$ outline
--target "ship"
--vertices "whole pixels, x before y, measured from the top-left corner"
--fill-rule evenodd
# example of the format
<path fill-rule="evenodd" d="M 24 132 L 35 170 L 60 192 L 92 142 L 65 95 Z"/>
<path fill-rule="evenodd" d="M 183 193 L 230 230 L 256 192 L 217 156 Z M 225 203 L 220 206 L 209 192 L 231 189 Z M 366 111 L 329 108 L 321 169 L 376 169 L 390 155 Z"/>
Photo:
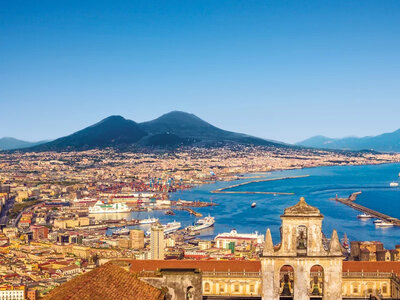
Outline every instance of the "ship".
<path fill-rule="evenodd" d="M 169 223 L 168 223 L 164 225 L 163 224 L 164 230 L 164 234 L 166 234 L 174 232 L 181 228 L 181 223 L 179 222 L 174 221 Z"/>
<path fill-rule="evenodd" d="M 93 207 L 89 207 L 89 213 L 91 214 L 95 214 L 100 213 L 98 214 L 111 213 L 122 213 L 129 212 L 130 210 L 128 206 L 126 204 L 122 203 L 115 203 L 113 204 L 105 203 L 99 200 L 100 201 L 97 201 Z"/>
<path fill-rule="evenodd" d="M 146 219 L 139 220 L 139 224 L 143 225 L 146 224 L 150 224 L 158 222 L 160 220 L 157 218 L 150 218 L 150 217 Z"/>
<path fill-rule="evenodd" d="M 390 187 L 398 187 L 399 185 L 399 183 L 395 182 L 391 182 L 390 185 Z"/>
<path fill-rule="evenodd" d="M 254 202 L 251 204 L 251 208 L 257 207 L 256 206 L 256 202 Z"/>
<path fill-rule="evenodd" d="M 369 219 L 374 217 L 368 214 L 363 213 L 363 214 L 358 215 L 357 217 L 361 219 Z"/>
<path fill-rule="evenodd" d="M 111 234 L 116 235 L 129 234 L 130 231 L 129 228 L 122 228 L 118 229 Z"/>
<path fill-rule="evenodd" d="M 388 222 L 382 222 L 384 221 L 376 223 L 375 222 L 375 226 L 378 227 L 390 227 L 394 226 L 393 224 Z"/>
<path fill-rule="evenodd" d="M 210 216 L 208 216 L 206 217 L 198 220 L 194 226 L 189 226 L 186 228 L 190 231 L 198 231 L 211 227 L 215 224 L 215 218 Z"/>

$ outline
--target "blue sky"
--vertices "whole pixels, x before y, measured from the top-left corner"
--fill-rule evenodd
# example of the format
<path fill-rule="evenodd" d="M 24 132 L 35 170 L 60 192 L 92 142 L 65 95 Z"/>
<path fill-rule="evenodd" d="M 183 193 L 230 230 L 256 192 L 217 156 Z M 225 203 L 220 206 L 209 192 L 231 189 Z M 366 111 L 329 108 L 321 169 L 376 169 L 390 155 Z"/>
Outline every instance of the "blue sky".
<path fill-rule="evenodd" d="M 221 128 L 288 142 L 295 142 L 320 133 L 331 137 L 375 135 L 400 128 L 400 1 L 283 1 L 215 1 L 149 1 L 13 1 L 0 1 L 0 136 L 11 136 L 27 140 L 51 139 L 71 133 L 110 115 L 117 114 L 139 122 L 149 120 L 172 110 L 181 110 L 193 113 Z"/>

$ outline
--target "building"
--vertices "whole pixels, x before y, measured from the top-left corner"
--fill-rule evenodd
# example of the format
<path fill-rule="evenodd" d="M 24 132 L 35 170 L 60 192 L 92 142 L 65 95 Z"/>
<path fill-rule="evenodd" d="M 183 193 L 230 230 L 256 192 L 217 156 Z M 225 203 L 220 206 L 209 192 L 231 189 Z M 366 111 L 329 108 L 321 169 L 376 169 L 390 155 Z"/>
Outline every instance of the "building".
<path fill-rule="evenodd" d="M 49 238 L 48 237 L 49 230 L 47 227 L 43 226 L 32 225 L 30 228 L 31 228 L 32 232 L 32 238 L 34 241 L 38 241 Z"/>
<path fill-rule="evenodd" d="M 0 300 L 25 300 L 26 288 L 24 285 L 15 286 L 11 285 L 2 285 L 4 286 L 0 286 Z"/>
<path fill-rule="evenodd" d="M 163 260 L 164 258 L 164 249 L 165 245 L 164 236 L 164 229 L 162 225 L 160 224 L 156 224 L 151 227 L 150 240 L 150 251 L 151 259 L 156 260 Z"/>
<path fill-rule="evenodd" d="M 264 235 L 259 235 L 257 232 L 252 234 L 242 234 L 238 233 L 234 228 L 231 232 L 218 234 L 215 238 L 215 246 L 218 248 L 230 249 L 229 248 L 232 244 L 235 246 L 247 244 L 245 245 L 251 245 L 262 244 L 264 240 Z"/>
<path fill-rule="evenodd" d="M 136 249 L 143 249 L 144 247 L 144 231 L 140 230 L 130 230 L 129 237 L 130 235 L 131 244 L 131 248 Z"/>
<path fill-rule="evenodd" d="M 336 231 L 334 229 L 329 246 L 323 244 L 322 224 L 323 217 L 318 209 L 307 204 L 302 196 L 296 205 L 285 209 L 281 217 L 282 223 L 281 232 L 281 242 L 278 248 L 274 246 L 269 228 L 266 233 L 266 241 L 261 259 L 263 286 L 263 299 L 278 300 L 282 297 L 295 300 L 310 299 L 338 300 L 342 298 L 342 263 L 343 259 L 342 250 Z"/>
<path fill-rule="evenodd" d="M 106 264 L 75 278 L 56 288 L 44 297 L 44 300 L 62 300 L 66 299 L 73 300 L 89 299 L 94 300 L 117 299 L 130 299 L 165 300 L 164 291 L 154 287 L 138 279 L 123 268 L 113 264 L 109 263 Z"/>

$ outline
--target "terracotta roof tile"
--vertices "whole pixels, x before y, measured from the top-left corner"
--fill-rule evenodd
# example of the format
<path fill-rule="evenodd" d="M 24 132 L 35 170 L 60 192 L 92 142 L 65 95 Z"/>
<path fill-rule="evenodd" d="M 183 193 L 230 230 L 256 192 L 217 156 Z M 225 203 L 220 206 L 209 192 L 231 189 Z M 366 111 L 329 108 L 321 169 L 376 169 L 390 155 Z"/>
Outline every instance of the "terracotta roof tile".
<path fill-rule="evenodd" d="M 239 260 L 232 261 L 210 260 L 133 260 L 129 261 L 131 265 L 130 270 L 133 272 L 151 271 L 155 271 L 158 269 L 164 269 L 168 268 L 175 269 L 182 269 L 187 268 L 198 269 L 201 271 L 219 271 L 221 272 L 230 270 L 232 272 L 259 272 L 261 269 L 261 265 L 260 261 L 237 261 Z"/>
<path fill-rule="evenodd" d="M 400 276 L 400 261 L 373 261 L 375 262 L 369 261 L 345 261 L 344 260 L 342 269 L 344 273 L 345 272 L 349 271 L 350 272 L 378 272 L 376 271 L 383 272 L 393 272 L 397 274 L 397 276 Z"/>
<path fill-rule="evenodd" d="M 104 300 L 108 299 L 131 300 L 159 300 L 164 299 L 164 293 L 160 290 L 144 282 L 137 278 L 132 274 L 113 264 L 108 263 L 89 272 L 74 278 L 51 291 L 43 300 Z"/>

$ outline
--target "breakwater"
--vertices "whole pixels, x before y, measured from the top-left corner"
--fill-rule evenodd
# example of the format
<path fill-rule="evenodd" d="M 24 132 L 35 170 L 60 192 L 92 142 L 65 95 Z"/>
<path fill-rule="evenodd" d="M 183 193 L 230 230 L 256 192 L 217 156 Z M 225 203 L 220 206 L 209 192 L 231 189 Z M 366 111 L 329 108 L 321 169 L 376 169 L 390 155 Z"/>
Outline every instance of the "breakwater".
<path fill-rule="evenodd" d="M 289 176 L 283 177 L 273 178 L 258 180 L 254 180 L 225 187 L 221 188 L 211 191 L 211 193 L 217 193 L 238 194 L 263 194 L 284 195 L 294 195 L 294 193 L 288 192 L 271 192 L 265 191 L 267 192 L 247 191 L 229 191 L 229 190 L 237 187 L 255 183 L 273 181 L 292 179 L 309 177 L 309 175 L 300 175 L 298 176 Z"/>
<path fill-rule="evenodd" d="M 356 198 L 356 197 L 360 192 L 358 193 L 354 193 L 348 198 L 330 198 L 330 200 L 334 200 L 366 214 L 370 215 L 375 218 L 380 219 L 395 226 L 400 226 L 400 220 L 396 218 L 390 216 L 371 209 L 361 205 L 354 202 Z"/>

